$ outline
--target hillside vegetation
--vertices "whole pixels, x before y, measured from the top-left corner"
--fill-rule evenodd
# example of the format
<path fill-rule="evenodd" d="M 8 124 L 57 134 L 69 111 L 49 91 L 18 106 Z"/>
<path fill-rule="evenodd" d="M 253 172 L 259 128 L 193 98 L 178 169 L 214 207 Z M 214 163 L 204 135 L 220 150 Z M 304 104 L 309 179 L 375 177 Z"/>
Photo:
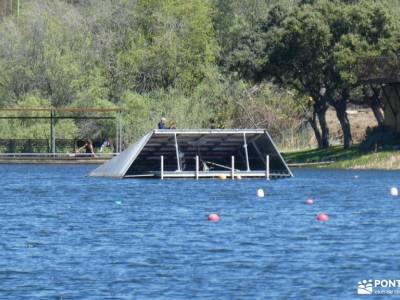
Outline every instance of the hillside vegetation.
<path fill-rule="evenodd" d="M 289 134 L 305 137 L 296 141 L 294 147 L 311 146 L 309 131 L 313 132 L 315 144 L 322 148 L 328 146 L 331 140 L 325 115 L 329 107 L 335 108 L 342 132 L 342 141 L 346 147 L 350 147 L 352 138 L 346 110 L 349 102 L 379 111 L 379 91 L 370 91 L 357 85 L 357 62 L 360 57 L 397 54 L 399 50 L 399 1 L 386 0 L 382 1 L 297 0 L 96 0 L 67 1 L 57 0 L 20 0 L 20 10 L 2 19 L 0 26 L 0 107 L 123 107 L 124 141 L 130 143 L 155 126 L 162 115 L 177 123 L 180 128 L 207 127 L 212 118 L 219 128 L 237 127 L 265 127 L 279 140 Z M 62 120 L 56 124 L 57 138 L 95 138 L 115 135 L 113 121 Z M 1 121 L 0 138 L 47 138 L 50 133 L 46 121 Z"/>

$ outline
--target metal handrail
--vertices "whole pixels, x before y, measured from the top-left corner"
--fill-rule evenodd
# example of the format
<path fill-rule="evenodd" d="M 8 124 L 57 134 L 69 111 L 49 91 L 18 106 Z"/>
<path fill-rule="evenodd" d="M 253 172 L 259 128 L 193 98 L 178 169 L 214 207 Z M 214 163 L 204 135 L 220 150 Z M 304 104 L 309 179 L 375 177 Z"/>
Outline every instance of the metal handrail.
<path fill-rule="evenodd" d="M 89 153 L 38 153 L 0 153 L 0 157 L 81 157 L 79 158 L 86 157 L 94 157 L 93 154 Z M 95 153 L 95 158 L 101 158 L 112 157 L 117 155 L 120 153 Z"/>

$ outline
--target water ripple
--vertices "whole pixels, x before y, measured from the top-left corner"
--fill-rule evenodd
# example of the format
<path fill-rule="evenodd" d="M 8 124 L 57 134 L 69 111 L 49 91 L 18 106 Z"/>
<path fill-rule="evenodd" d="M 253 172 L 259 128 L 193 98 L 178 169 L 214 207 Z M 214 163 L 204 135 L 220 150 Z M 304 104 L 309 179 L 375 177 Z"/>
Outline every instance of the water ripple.
<path fill-rule="evenodd" d="M 94 166 L 0 165 L 2 188 L 0 192 L 0 299 L 246 299 L 352 299 L 356 297 L 357 282 L 364 279 L 377 278 L 399 279 L 400 266 L 396 259 L 400 254 L 398 235 L 400 224 L 399 199 L 390 197 L 387 190 L 400 181 L 400 172 L 320 170 L 296 170 L 294 179 L 273 181 L 255 180 L 230 181 L 204 180 L 119 180 L 97 179 L 86 177 Z M 316 222 L 315 215 L 319 212 L 329 213 L 331 219 L 325 223 Z M 207 222 L 208 213 L 218 213 L 222 217 L 219 223 Z M 255 191 L 259 188 L 265 189 L 267 197 L 263 199 L 256 198 Z M 304 205 L 304 200 L 310 197 L 317 199 L 314 205 Z"/>

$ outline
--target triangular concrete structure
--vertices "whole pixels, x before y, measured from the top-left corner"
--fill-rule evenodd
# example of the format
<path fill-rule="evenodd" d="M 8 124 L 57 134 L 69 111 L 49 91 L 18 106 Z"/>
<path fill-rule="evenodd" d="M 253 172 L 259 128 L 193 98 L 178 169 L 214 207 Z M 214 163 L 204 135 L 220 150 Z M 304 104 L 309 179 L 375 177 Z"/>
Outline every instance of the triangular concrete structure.
<path fill-rule="evenodd" d="M 292 177 L 293 175 L 283 159 L 269 135 L 265 130 L 225 129 L 183 129 L 177 130 L 163 129 L 150 132 L 119 155 L 93 171 L 89 176 L 122 178 L 135 177 L 185 178 L 230 177 L 265 177 L 269 178 Z"/>

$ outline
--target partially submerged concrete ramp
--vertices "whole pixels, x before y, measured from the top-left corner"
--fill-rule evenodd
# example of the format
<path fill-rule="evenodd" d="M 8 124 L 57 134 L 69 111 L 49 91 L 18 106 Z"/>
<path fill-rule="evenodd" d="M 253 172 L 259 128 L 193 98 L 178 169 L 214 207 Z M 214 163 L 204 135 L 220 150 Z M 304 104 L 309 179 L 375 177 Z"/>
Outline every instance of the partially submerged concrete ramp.
<path fill-rule="evenodd" d="M 266 130 L 257 129 L 253 130 L 239 129 L 163 129 L 152 131 L 120 154 L 93 171 L 89 176 L 123 178 L 193 178 L 232 177 L 230 178 L 257 177 L 276 178 L 293 176 Z"/>

